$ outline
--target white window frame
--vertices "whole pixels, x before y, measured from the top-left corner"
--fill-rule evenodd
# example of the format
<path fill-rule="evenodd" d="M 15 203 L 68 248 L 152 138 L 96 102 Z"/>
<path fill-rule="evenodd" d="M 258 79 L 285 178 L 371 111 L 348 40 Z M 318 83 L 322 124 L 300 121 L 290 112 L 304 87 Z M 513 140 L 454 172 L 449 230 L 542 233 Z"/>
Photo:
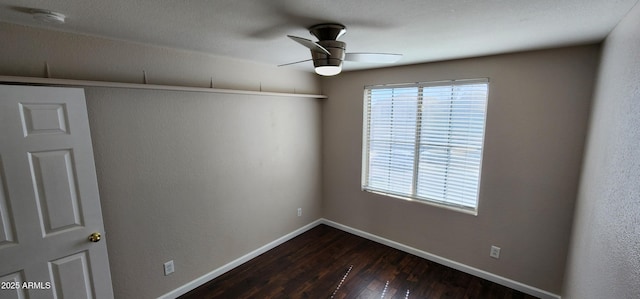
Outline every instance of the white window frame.
<path fill-rule="evenodd" d="M 364 92 L 363 109 L 363 137 L 362 160 L 362 175 L 361 186 L 362 190 L 401 199 L 415 201 L 428 204 L 476 215 L 478 211 L 480 188 L 480 181 L 482 170 L 482 165 L 486 124 L 487 106 L 489 95 L 489 82 L 488 78 L 483 78 L 479 79 L 452 80 L 403 84 L 393 84 L 365 86 Z M 426 125 L 429 118 L 427 112 L 423 116 L 424 109 L 430 109 L 425 99 L 434 88 L 447 87 L 451 87 L 450 101 L 451 101 L 450 111 L 453 112 L 455 108 L 464 109 L 455 106 L 455 97 L 459 97 L 462 93 L 456 93 L 456 87 L 465 85 L 479 86 L 483 85 L 486 87 L 484 100 L 480 95 L 477 100 L 482 102 L 475 103 L 474 128 L 475 132 L 468 131 L 464 138 L 472 138 L 474 141 L 472 150 L 475 155 L 479 154 L 479 159 L 470 158 L 463 161 L 456 160 L 455 164 L 461 163 L 466 168 L 473 169 L 468 172 L 464 171 L 464 178 L 465 190 L 473 190 L 475 186 L 475 192 L 465 192 L 464 199 L 431 198 L 423 195 L 418 194 L 425 191 L 418 191 L 419 186 L 425 186 L 430 184 L 429 181 L 433 176 L 419 182 L 420 170 L 426 171 L 427 167 L 423 167 L 420 165 L 430 165 L 424 160 L 433 159 L 427 154 L 420 154 L 428 150 L 421 150 L 420 146 L 430 147 L 428 143 L 421 143 L 421 128 Z M 370 176 L 370 163 L 378 163 L 376 162 L 371 162 L 371 151 L 370 142 L 370 136 L 372 128 L 370 121 L 371 119 L 372 108 L 371 104 L 372 90 L 378 90 L 382 89 L 382 92 L 399 91 L 417 87 L 416 97 L 415 138 L 413 144 L 405 142 L 411 134 L 406 134 L 401 143 L 394 143 L 392 136 L 386 141 L 390 144 L 390 148 L 397 144 L 403 144 L 410 149 L 413 146 L 413 153 L 408 155 L 414 159 L 405 161 L 403 172 L 411 171 L 412 173 L 409 183 L 406 175 L 401 175 L 403 181 L 399 185 L 411 184 L 410 190 L 406 192 L 394 190 L 392 174 L 393 166 L 397 166 L 391 161 L 394 156 L 391 149 L 384 154 L 389 155 L 388 168 L 380 168 L 389 170 L 388 187 L 379 187 L 385 183 L 374 186 L 375 182 L 378 177 L 377 174 L 371 181 Z M 448 166 L 454 164 L 454 162 L 447 162 L 446 169 L 443 176 L 443 189 L 444 193 L 448 193 L 449 186 L 458 184 L 447 182 L 447 173 L 449 173 L 449 168 L 458 170 L 457 166 Z M 448 161 L 458 159 L 451 153 L 451 149 L 460 150 L 461 146 L 454 146 L 450 143 L 446 146 L 438 144 L 439 150 L 447 150 Z M 454 129 L 450 118 L 449 117 L 450 121 L 446 129 L 438 132 L 448 132 L 451 136 Z M 481 107 L 482 111 L 482 116 L 481 125 L 477 119 Z M 478 148 L 478 126 L 481 126 L 479 149 Z M 401 98 L 405 99 L 401 96 L 392 95 L 389 100 Z M 413 169 L 407 171 L 406 166 L 413 163 Z M 446 99 L 446 97 L 438 97 L 437 99 L 441 100 Z M 423 158 L 424 164 L 420 164 L 421 158 Z M 387 119 L 380 118 L 380 123 Z M 406 97 L 411 101 L 413 96 Z M 477 167 L 477 176 L 474 176 L 476 169 Z M 442 197 L 452 197 L 449 194 Z M 386 129 L 393 130 L 389 127 L 383 127 Z M 410 188 L 403 185 L 405 190 Z M 423 190 L 429 189 L 427 188 L 419 187 Z M 396 120 L 391 116 L 392 122 Z M 413 117 L 408 121 L 413 122 Z M 406 106 L 398 106 L 399 109 Z M 426 89 L 428 93 L 423 93 Z M 432 127 L 428 127 L 430 132 Z M 469 199 L 474 197 L 474 201 Z M 459 112 L 463 110 L 455 110 Z M 393 115 L 393 111 L 389 114 Z M 389 134 L 393 136 L 393 132 Z M 455 119 L 453 122 L 455 126 Z"/>

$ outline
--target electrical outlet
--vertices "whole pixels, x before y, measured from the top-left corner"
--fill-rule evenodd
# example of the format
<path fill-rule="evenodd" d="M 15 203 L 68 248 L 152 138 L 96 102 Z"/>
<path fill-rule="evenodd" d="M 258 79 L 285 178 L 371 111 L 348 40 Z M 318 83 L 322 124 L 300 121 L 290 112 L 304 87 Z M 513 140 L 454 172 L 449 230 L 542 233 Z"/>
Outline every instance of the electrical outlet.
<path fill-rule="evenodd" d="M 492 257 L 496 259 L 499 259 L 500 252 L 501 248 L 496 246 L 491 246 L 490 255 L 490 257 Z"/>
<path fill-rule="evenodd" d="M 164 264 L 164 275 L 166 276 L 172 274 L 174 271 L 174 262 L 175 261 L 171 260 L 165 263 Z"/>
<path fill-rule="evenodd" d="M 302 216 L 302 208 L 298 208 L 297 211 L 297 216 Z"/>

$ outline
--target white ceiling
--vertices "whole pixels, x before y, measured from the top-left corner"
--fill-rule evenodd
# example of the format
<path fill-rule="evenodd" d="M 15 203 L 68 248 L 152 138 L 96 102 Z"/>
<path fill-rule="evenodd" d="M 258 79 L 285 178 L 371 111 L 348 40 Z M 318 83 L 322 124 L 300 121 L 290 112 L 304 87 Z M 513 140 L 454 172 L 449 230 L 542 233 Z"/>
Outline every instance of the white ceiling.
<path fill-rule="evenodd" d="M 409 64 L 597 42 L 602 40 L 639 0 L 395 0 L 214 0 L 107 0 L 99 1 L 77 0 L 0 0 L 0 21 L 54 29 L 196 51 L 276 65 L 307 59 L 311 57 L 307 49 L 287 38 L 287 34 L 313 39 L 306 28 L 318 23 L 337 22 L 347 26 L 347 33 L 339 39 L 347 43 L 347 52 L 380 52 L 405 54 L 399 64 Z M 65 14 L 68 20 L 63 26 L 36 22 L 27 11 L 34 8 L 47 9 Z M 345 62 L 345 70 L 372 68 L 378 65 Z M 308 62 L 293 67 L 312 71 L 312 62 Z"/>

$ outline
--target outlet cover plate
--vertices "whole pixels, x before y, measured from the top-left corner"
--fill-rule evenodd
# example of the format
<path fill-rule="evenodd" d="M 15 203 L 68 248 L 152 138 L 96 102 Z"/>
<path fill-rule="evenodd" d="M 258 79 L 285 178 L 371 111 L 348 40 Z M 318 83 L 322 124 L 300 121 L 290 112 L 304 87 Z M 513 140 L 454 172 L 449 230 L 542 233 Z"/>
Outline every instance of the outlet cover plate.
<path fill-rule="evenodd" d="M 169 275 L 173 273 L 175 269 L 174 268 L 174 264 L 173 260 L 167 261 L 169 262 L 164 263 L 164 274 L 165 276 Z"/>
<path fill-rule="evenodd" d="M 490 255 L 490 257 L 497 259 L 499 258 L 501 248 L 496 246 L 491 246 Z"/>

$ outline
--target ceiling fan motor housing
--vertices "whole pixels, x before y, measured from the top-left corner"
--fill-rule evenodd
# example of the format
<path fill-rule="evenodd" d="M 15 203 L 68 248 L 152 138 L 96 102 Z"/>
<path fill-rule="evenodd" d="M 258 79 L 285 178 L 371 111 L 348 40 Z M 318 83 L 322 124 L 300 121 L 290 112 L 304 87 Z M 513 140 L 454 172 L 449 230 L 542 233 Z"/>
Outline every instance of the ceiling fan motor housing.
<path fill-rule="evenodd" d="M 335 23 L 329 23 L 327 24 L 319 24 L 309 28 L 310 33 L 320 40 L 316 42 L 330 52 L 330 55 L 316 51 L 311 51 L 313 61 L 315 67 L 328 66 L 341 66 L 345 56 L 346 43 L 336 40 L 346 32 L 346 28 L 344 25 Z"/>
<path fill-rule="evenodd" d="M 328 40 L 336 40 L 344 34 L 346 33 L 346 28 L 344 25 L 335 23 L 330 23 L 326 24 L 321 24 L 315 25 L 309 28 L 310 33 L 316 37 L 319 41 Z"/>
<path fill-rule="evenodd" d="M 329 66 L 340 66 L 345 57 L 346 44 L 344 42 L 333 40 L 321 40 L 316 42 L 329 51 L 331 55 L 328 55 L 325 53 L 315 51 L 311 51 L 314 67 Z"/>

